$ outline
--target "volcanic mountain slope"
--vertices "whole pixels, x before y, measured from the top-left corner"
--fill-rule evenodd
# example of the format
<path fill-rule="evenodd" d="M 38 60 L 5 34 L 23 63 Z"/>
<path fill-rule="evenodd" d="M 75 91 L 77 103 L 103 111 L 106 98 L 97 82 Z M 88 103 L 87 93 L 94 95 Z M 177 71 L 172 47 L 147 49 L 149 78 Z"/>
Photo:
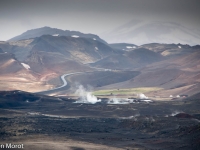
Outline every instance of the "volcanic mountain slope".
<path fill-rule="evenodd" d="M 186 56 L 182 57 L 178 60 L 175 61 L 176 64 L 180 65 L 181 68 L 183 69 L 183 68 L 187 70 L 191 70 L 192 72 L 196 72 L 200 71 L 200 58 L 199 60 L 200 56 L 200 48 L 199 50 Z"/>
<path fill-rule="evenodd" d="M 124 69 L 133 68 L 134 64 L 135 65 L 132 60 L 132 59 L 126 57 L 126 56 L 119 54 L 114 54 L 116 55 L 112 55 L 98 61 L 94 63 L 90 64 L 93 67 L 99 68 L 112 69 Z"/>
<path fill-rule="evenodd" d="M 86 68 L 81 64 L 85 63 L 94 62 L 103 58 L 109 55 L 113 54 L 113 49 L 108 46 L 96 40 L 85 38 L 79 38 L 59 36 L 57 37 L 49 35 L 45 35 L 34 39 L 24 40 L 13 42 L 4 42 L 0 44 L 0 48 L 2 48 L 4 52 L 10 52 L 14 54 L 17 59 L 30 65 L 31 69 L 38 73 L 46 72 L 45 71 L 50 69 L 55 71 L 64 72 L 68 70 L 75 70 L 80 71 Z M 80 68 L 84 68 L 82 69 L 80 70 Z"/>
<path fill-rule="evenodd" d="M 90 70 L 88 67 L 81 64 L 71 59 L 66 58 L 65 56 L 59 53 L 51 52 L 37 51 L 33 51 L 28 57 L 25 61 L 26 63 L 30 65 L 31 69 L 33 71 L 43 75 L 51 73 L 55 73 L 59 75 L 64 74 L 62 73 L 67 73 L 81 71 L 85 71 Z"/>
<path fill-rule="evenodd" d="M 149 64 L 155 62 L 157 62 L 163 60 L 163 57 L 159 54 L 156 53 L 144 48 L 139 48 L 137 49 L 136 49 L 132 51 L 127 52 L 126 55 L 128 57 L 141 64 Z"/>
<path fill-rule="evenodd" d="M 0 60 L 1 85 L 0 89 L 8 90 L 12 89 L 12 90 L 16 89 L 30 91 L 39 91 L 47 89 L 59 84 L 61 84 L 59 80 L 53 85 L 48 83 L 50 79 L 51 80 L 55 78 L 59 78 L 59 76 L 65 73 L 84 71 L 92 70 L 89 67 L 85 66 L 79 62 L 75 61 L 68 52 L 62 54 L 62 48 L 58 46 L 55 48 L 49 49 L 54 46 L 48 46 L 48 42 L 51 43 L 51 41 L 45 42 L 42 36 L 38 43 L 38 37 L 36 40 L 32 39 L 28 40 L 23 40 L 15 42 L 1 42 L 0 47 L 1 47 Z M 95 43 L 99 43 L 104 45 L 104 44 L 97 41 L 91 40 Z M 75 38 L 70 37 L 71 40 Z M 60 52 L 56 50 L 59 48 Z M 57 38 L 63 38 L 61 37 L 54 37 Z M 59 43 L 59 40 L 56 41 Z M 73 47 L 76 48 L 76 45 Z M 62 44 L 62 40 L 60 43 Z M 81 48 L 81 43 L 80 46 Z"/>
<path fill-rule="evenodd" d="M 99 41 L 88 38 L 77 38 L 73 37 L 59 36 L 43 35 L 43 36 L 32 39 L 16 41 L 16 42 L 0 42 L 1 53 L 4 54 L 8 53 L 12 53 L 16 60 L 18 61 L 22 68 L 25 68 L 21 64 L 28 66 L 28 70 L 27 70 L 26 74 L 33 75 L 33 74 L 37 76 L 37 81 L 47 85 L 49 87 L 48 81 L 49 81 L 55 78 L 59 78 L 59 76 L 66 73 L 77 72 L 82 72 L 92 70 L 94 70 L 83 64 L 85 63 L 94 62 L 107 56 L 113 54 L 113 49 L 103 43 L 99 42 Z M 1 72 L 7 71 L 8 74 L 12 76 L 19 67 L 12 67 L 11 72 L 8 72 L 10 70 L 8 64 L 5 68 L 1 68 Z M 56 85 L 60 84 L 59 79 L 56 83 Z M 17 88 L 21 90 L 23 89 Z"/>
<path fill-rule="evenodd" d="M 4 41 L 0 42 L 0 47 L 5 53 L 8 52 L 6 53 L 11 53 L 15 55 L 16 59 L 20 61 L 24 61 L 26 59 L 30 52 L 32 48 L 32 45 L 29 44 L 34 40 L 32 39 L 28 39 L 30 40 L 24 40 L 13 42 L 6 42 Z"/>
<path fill-rule="evenodd" d="M 140 86 L 144 85 L 149 86 L 151 85 L 163 87 L 166 90 L 162 91 L 160 91 L 156 94 L 164 95 L 168 95 L 173 94 L 173 95 L 186 94 L 192 95 L 198 92 L 200 88 L 200 70 L 199 63 L 200 65 L 199 58 L 200 52 L 195 52 L 190 54 L 178 57 L 161 62 L 150 65 L 148 67 L 144 68 L 144 71 L 142 76 L 138 76 L 137 80 L 136 77 L 132 84 L 134 84 Z M 150 78 L 151 80 L 147 79 Z"/>
<path fill-rule="evenodd" d="M 198 46 L 192 46 L 185 44 L 187 45 L 179 44 L 164 44 L 156 43 L 152 43 L 150 44 L 145 44 L 140 46 L 140 47 L 148 49 L 157 53 L 159 53 L 164 56 L 170 57 L 174 57 L 181 56 L 193 53 L 194 52 L 199 50 Z"/>
<path fill-rule="evenodd" d="M 9 40 L 7 41 L 16 41 L 20 40 L 33 38 L 43 36 L 41 35 L 46 35 L 61 36 L 65 36 L 80 37 L 89 38 L 93 40 L 96 40 L 105 44 L 107 43 L 98 36 L 93 34 L 85 34 L 77 31 L 63 30 L 55 28 L 45 27 L 41 27 L 43 28 L 40 28 L 29 30 L 23 33 L 22 34 L 12 38 Z"/>
<path fill-rule="evenodd" d="M 78 61 L 82 63 L 85 63 L 94 62 L 107 56 L 112 54 L 113 52 L 112 48 L 98 41 L 93 40 L 88 38 L 81 38 L 67 37 L 61 36 L 63 37 L 56 37 L 48 35 L 45 35 L 38 38 L 35 38 L 33 42 L 30 44 L 33 46 L 32 51 L 36 51 L 55 52 L 65 55 L 65 57 L 70 58 L 76 61 Z"/>
<path fill-rule="evenodd" d="M 143 48 L 140 48 L 129 51 L 123 53 L 125 54 L 117 54 L 109 56 L 103 59 L 92 64 L 90 65 L 94 67 L 113 69 L 131 69 L 144 67 L 145 65 L 149 64 L 163 60 L 164 60 L 164 57 L 159 54 L 156 53 L 147 49 Z"/>
<path fill-rule="evenodd" d="M 1 74 L 6 74 L 13 73 L 13 74 L 18 72 L 22 70 L 24 70 L 24 68 L 20 63 L 20 62 L 15 59 L 17 58 L 14 58 L 14 55 L 9 53 L 3 53 L 2 49 L 0 49 L 0 71 L 1 69 L 0 74 L 3 75 Z"/>
<path fill-rule="evenodd" d="M 114 49 L 123 50 L 131 50 L 137 48 L 138 46 L 134 44 L 126 43 L 112 43 L 114 44 L 110 44 L 108 45 Z"/>
<path fill-rule="evenodd" d="M 78 38 L 62 36 L 54 37 L 56 36 L 47 35 L 43 35 L 43 36 L 36 38 L 27 40 L 23 40 L 14 42 L 1 42 L 0 44 L 0 48 L 2 48 L 4 52 L 7 52 L 14 53 L 17 59 L 21 61 L 25 61 L 28 56 L 29 56 L 31 52 L 35 51 L 54 52 L 59 53 L 63 55 L 67 58 L 69 58 L 82 63 L 87 63 L 96 61 L 105 57 L 112 54 L 113 52 L 112 48 L 96 40 L 95 40 L 88 38 Z"/>
<path fill-rule="evenodd" d="M 19 62 L 14 56 L 13 54 L 7 53 L 0 53 L 0 90 L 12 90 L 19 89 L 29 91 L 33 91 L 37 89 L 37 90 L 46 89 L 51 87 L 52 86 L 48 85 L 45 86 L 44 82 L 42 82 L 39 80 L 39 76 L 33 72 L 34 71 L 29 70 L 30 66 L 24 63 Z"/>
<path fill-rule="evenodd" d="M 198 92 L 200 88 L 200 79 L 199 56 L 200 52 L 197 51 L 189 54 L 185 54 L 182 56 L 178 56 L 169 58 L 162 61 L 156 62 L 148 65 L 140 70 L 141 74 L 131 80 L 115 84 L 113 84 L 99 88 L 100 89 L 109 89 L 124 88 L 145 87 L 160 87 L 164 89 L 156 92 L 152 92 L 148 94 L 152 96 L 158 95 L 170 97 L 168 96 L 170 95 L 174 95 L 185 94 L 192 95 Z"/>

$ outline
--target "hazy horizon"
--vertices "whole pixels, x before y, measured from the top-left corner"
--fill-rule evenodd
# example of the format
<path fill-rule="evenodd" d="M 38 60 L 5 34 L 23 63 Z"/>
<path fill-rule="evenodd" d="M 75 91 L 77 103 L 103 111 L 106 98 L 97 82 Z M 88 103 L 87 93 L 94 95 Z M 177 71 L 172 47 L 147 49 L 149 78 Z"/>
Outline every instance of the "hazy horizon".
<path fill-rule="evenodd" d="M 122 1 L 118 0 L 109 0 L 105 1 L 91 0 L 57 0 L 59 1 L 51 0 L 38 0 L 34 1 L 18 0 L 2 0 L 0 3 L 1 29 L 0 40 L 5 41 L 22 33 L 28 30 L 47 26 L 60 29 L 78 31 L 85 33 L 89 33 L 96 34 L 110 43 L 121 42 L 127 42 L 137 44 L 141 44 L 150 41 L 166 42 L 167 43 L 171 41 L 176 43 L 181 41 L 184 45 L 185 43 L 192 44 L 199 43 L 200 36 L 200 20 L 198 19 L 200 12 L 199 5 L 200 7 L 200 1 L 194 0 L 189 1 L 185 0 L 166 1 L 162 0 L 126 0 Z M 155 35 L 152 30 L 152 26 L 155 26 L 159 33 L 156 33 L 155 38 L 150 37 Z M 175 33 L 178 37 L 173 37 Z M 183 39 L 182 37 L 185 37 L 189 39 Z M 166 31 L 161 32 L 162 29 Z M 141 32 L 145 29 L 144 33 Z M 189 37 L 186 37 L 188 33 Z"/>

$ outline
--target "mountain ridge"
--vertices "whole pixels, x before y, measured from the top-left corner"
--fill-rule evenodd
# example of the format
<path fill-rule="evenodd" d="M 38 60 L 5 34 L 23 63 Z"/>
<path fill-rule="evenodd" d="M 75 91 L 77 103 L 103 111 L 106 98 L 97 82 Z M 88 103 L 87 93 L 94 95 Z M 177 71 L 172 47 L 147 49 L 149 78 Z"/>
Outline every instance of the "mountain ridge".
<path fill-rule="evenodd" d="M 34 29 L 28 30 L 25 32 L 8 40 L 9 41 L 15 41 L 27 39 L 38 37 L 42 36 L 43 35 L 63 36 L 73 36 L 78 38 L 79 37 L 91 38 L 91 39 L 100 41 L 101 42 L 105 44 L 107 44 L 107 42 L 102 39 L 98 36 L 93 34 L 85 34 L 78 31 L 63 30 L 55 28 L 53 28 L 45 26 L 45 27 L 38 28 Z"/>

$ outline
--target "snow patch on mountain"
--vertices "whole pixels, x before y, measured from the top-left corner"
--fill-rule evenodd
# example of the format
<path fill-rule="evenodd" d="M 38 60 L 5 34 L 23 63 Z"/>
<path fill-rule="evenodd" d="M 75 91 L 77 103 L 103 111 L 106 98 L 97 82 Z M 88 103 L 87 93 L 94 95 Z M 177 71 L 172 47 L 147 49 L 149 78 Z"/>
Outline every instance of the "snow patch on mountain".
<path fill-rule="evenodd" d="M 135 46 L 131 47 L 133 46 L 126 46 L 126 48 L 130 49 L 133 48 L 137 48 Z"/>
<path fill-rule="evenodd" d="M 30 69 L 30 66 L 28 64 L 22 63 L 21 63 L 25 69 L 28 69 L 26 70 Z"/>
<path fill-rule="evenodd" d="M 76 35 L 72 35 L 71 37 L 78 38 L 80 36 Z"/>

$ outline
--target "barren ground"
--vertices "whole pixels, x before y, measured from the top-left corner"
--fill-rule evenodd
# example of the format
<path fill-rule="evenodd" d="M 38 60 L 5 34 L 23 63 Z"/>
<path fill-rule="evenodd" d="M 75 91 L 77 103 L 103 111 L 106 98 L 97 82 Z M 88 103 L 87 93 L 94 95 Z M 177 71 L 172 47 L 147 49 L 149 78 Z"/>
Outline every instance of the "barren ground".
<path fill-rule="evenodd" d="M 132 104 L 124 104 L 116 105 L 106 104 L 107 99 L 102 99 L 102 103 L 90 104 L 86 104 L 74 103 L 75 100 L 66 98 L 50 97 L 39 95 L 34 95 L 15 91 L 15 93 L 9 92 L 1 93 L 0 114 L 0 143 L 24 143 L 24 149 L 46 149 L 50 150 L 57 149 L 83 150 L 90 149 L 197 149 L 200 145 L 200 125 L 199 121 L 200 117 L 200 113 L 199 108 L 200 104 L 198 99 L 183 100 L 175 101 L 155 101 L 152 103 L 141 102 Z"/>

